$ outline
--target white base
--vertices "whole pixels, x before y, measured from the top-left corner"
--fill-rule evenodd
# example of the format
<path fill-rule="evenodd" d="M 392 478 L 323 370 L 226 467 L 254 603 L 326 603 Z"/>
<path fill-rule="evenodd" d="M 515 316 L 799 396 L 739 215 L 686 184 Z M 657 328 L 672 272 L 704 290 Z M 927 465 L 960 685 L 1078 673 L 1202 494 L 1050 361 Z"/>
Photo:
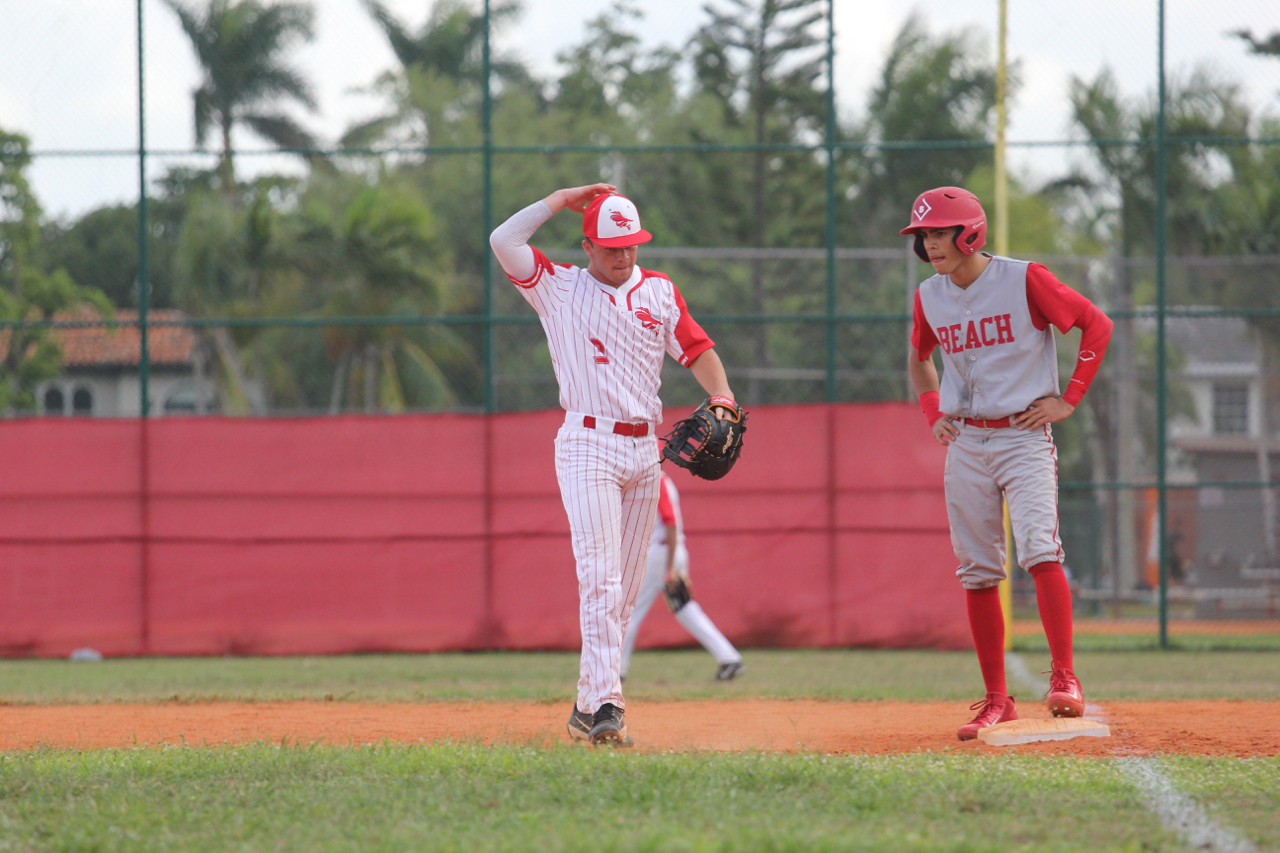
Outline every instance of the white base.
<path fill-rule="evenodd" d="M 1082 736 L 1110 737 L 1109 727 L 1101 723 L 1081 718 L 1054 718 L 1050 719 L 1022 719 L 1000 723 L 979 730 L 977 738 L 991 746 L 1005 746 L 1040 741 L 1064 740 Z"/>

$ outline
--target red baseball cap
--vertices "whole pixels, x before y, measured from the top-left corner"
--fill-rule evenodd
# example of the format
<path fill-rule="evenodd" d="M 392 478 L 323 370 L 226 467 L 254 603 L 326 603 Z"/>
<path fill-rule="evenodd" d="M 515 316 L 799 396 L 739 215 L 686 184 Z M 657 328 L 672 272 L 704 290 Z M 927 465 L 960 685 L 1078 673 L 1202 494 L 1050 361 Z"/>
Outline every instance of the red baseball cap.
<path fill-rule="evenodd" d="M 583 234 L 595 244 L 613 248 L 634 246 L 648 242 L 652 239 L 652 235 L 641 227 L 638 211 L 634 203 L 626 197 L 617 194 L 604 193 L 594 198 L 584 213 Z"/>

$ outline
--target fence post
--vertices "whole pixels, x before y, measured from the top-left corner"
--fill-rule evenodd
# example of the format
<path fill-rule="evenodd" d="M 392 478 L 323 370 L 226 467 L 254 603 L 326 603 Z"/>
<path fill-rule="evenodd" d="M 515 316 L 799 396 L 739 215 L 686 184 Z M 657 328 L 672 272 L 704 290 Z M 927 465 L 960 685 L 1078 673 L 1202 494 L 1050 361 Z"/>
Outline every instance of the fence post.
<path fill-rule="evenodd" d="M 835 167 L 836 145 L 835 86 L 834 63 L 835 56 L 834 41 L 834 10 L 835 0 L 828 0 L 827 15 L 827 85 L 825 138 L 826 160 L 826 208 L 825 212 L 826 248 L 826 325 L 827 333 L 826 350 L 826 402 L 831 403 L 837 399 L 836 367 L 836 355 L 837 345 L 834 315 L 836 310 L 836 176 Z"/>
<path fill-rule="evenodd" d="M 149 364 L 147 314 L 149 303 L 149 234 L 146 169 L 145 82 L 143 1 L 136 0 L 137 44 L 138 155 L 139 173 L 138 232 L 138 317 L 140 341 L 139 378 L 140 387 L 139 436 L 139 550 L 140 652 L 149 654 L 150 646 L 149 455 L 148 421 L 150 405 L 149 396 Z"/>
<path fill-rule="evenodd" d="M 494 567 L 493 514 L 495 467 L 493 456 L 495 449 L 493 435 L 496 401 L 493 320 L 493 253 L 488 250 L 488 238 L 493 229 L 493 165 L 491 59 L 491 0 L 484 0 L 484 35 L 482 47 L 483 100 L 482 104 L 483 162 L 483 232 L 482 236 L 485 320 L 483 333 L 485 398 L 484 403 L 484 526 L 483 535 L 484 615 L 483 630 L 487 644 L 497 640 L 494 613 Z"/>
<path fill-rule="evenodd" d="M 1158 95 L 1156 181 L 1156 290 L 1157 312 L 1156 369 L 1157 422 L 1156 443 L 1158 560 L 1159 594 L 1159 646 L 1168 649 L 1167 506 L 1167 466 L 1166 333 L 1167 169 L 1167 99 L 1165 69 L 1165 1 L 1158 0 Z"/>

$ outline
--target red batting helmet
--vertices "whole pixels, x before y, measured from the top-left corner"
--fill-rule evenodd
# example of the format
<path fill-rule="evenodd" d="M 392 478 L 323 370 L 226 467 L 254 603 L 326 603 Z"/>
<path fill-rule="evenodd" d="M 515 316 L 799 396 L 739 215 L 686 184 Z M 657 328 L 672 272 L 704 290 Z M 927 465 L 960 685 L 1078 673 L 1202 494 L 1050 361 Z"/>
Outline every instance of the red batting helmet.
<path fill-rule="evenodd" d="M 584 212 L 583 234 L 595 244 L 613 248 L 633 246 L 648 242 L 653 236 L 641 227 L 637 208 L 632 201 L 618 194 L 604 193 L 595 198 Z"/>
<path fill-rule="evenodd" d="M 956 246 L 965 254 L 973 254 L 985 245 L 987 225 L 985 213 L 979 200 L 974 194 L 964 189 L 955 187 L 941 187 L 926 191 L 917 198 L 912 208 L 911 224 L 900 232 L 904 235 L 915 234 L 915 252 L 922 260 L 929 261 L 923 245 L 922 229 L 958 227 L 962 229 L 954 240 Z"/>

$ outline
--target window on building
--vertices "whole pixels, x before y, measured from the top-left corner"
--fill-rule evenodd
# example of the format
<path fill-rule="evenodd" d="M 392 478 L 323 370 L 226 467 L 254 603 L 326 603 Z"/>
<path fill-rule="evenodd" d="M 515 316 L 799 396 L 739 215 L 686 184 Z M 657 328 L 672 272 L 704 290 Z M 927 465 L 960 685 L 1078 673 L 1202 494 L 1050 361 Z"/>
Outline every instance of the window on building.
<path fill-rule="evenodd" d="M 80 387 L 74 390 L 72 397 L 72 414 L 79 416 L 87 416 L 92 414 L 93 408 L 93 396 L 90 389 L 84 387 Z"/>
<path fill-rule="evenodd" d="M 45 414 L 54 415 L 62 415 L 65 411 L 65 400 L 63 392 L 59 387 L 50 387 L 44 392 L 43 399 L 43 406 Z"/>
<path fill-rule="evenodd" d="M 1213 430 L 1216 435 L 1246 435 L 1249 431 L 1249 388 L 1247 383 L 1239 382 L 1222 382 L 1213 384 Z"/>

